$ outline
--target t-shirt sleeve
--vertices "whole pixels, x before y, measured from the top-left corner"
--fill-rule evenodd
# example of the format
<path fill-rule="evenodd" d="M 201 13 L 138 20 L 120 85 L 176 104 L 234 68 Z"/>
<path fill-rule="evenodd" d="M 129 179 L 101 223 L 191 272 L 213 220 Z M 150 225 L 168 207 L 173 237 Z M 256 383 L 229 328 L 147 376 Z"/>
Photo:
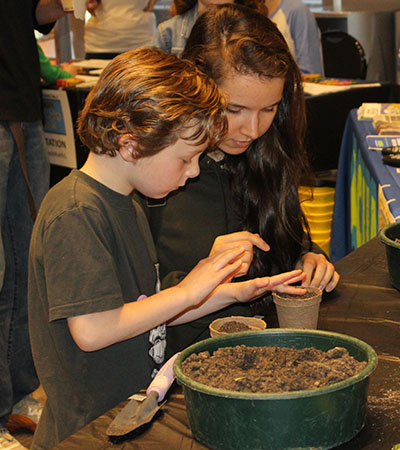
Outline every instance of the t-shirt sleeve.
<path fill-rule="evenodd" d="M 106 222 L 98 211 L 88 208 L 79 207 L 65 212 L 54 220 L 45 230 L 43 240 L 43 253 L 47 294 L 49 302 L 49 321 L 118 308 L 123 305 L 123 298 L 113 253 L 112 234 Z"/>
<path fill-rule="evenodd" d="M 315 19 L 307 6 L 298 8 L 291 13 L 288 18 L 291 32 L 295 47 L 295 53 L 297 62 L 300 68 L 303 73 L 317 73 L 323 75 L 322 50 L 319 29 Z"/>

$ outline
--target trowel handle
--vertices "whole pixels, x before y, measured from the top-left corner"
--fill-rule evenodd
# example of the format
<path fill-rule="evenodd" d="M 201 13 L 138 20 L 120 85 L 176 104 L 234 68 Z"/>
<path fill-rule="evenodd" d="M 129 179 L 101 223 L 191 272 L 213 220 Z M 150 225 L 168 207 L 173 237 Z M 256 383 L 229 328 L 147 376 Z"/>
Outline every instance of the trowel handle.
<path fill-rule="evenodd" d="M 161 402 L 164 398 L 170 387 L 174 381 L 175 377 L 174 378 L 173 367 L 174 363 L 179 354 L 179 352 L 173 356 L 164 364 L 156 375 L 151 383 L 146 390 L 146 394 L 149 395 L 151 391 L 156 391 L 158 395 L 158 402 Z"/>

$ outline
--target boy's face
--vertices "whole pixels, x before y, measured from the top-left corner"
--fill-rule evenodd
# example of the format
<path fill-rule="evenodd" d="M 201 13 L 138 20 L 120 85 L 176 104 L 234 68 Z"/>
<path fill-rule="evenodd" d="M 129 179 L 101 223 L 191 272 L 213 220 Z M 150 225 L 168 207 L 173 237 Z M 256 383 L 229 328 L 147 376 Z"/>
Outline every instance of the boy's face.
<path fill-rule="evenodd" d="M 135 169 L 133 181 L 134 189 L 151 198 L 162 198 L 172 191 L 176 190 L 185 184 L 188 178 L 193 178 L 199 175 L 199 158 L 201 154 L 207 148 L 208 140 L 204 144 L 198 145 L 180 138 L 177 142 L 169 146 L 152 156 L 144 157 L 136 160 L 134 164 Z"/>

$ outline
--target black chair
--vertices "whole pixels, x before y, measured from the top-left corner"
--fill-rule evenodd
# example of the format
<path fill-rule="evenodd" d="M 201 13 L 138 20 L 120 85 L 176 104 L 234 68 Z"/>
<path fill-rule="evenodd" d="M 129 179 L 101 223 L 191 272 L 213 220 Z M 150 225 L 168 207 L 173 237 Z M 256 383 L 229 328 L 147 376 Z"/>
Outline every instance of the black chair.
<path fill-rule="evenodd" d="M 322 46 L 324 66 L 325 76 L 335 78 L 366 79 L 367 63 L 364 50 L 358 40 L 344 31 L 338 30 L 328 30 L 321 33 Z"/>

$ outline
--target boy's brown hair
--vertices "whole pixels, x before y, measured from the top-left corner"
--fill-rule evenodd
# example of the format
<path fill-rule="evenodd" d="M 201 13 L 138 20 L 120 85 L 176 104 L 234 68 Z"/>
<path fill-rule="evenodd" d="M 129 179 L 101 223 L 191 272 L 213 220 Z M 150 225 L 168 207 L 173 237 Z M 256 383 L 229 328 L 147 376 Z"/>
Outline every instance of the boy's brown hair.
<path fill-rule="evenodd" d="M 214 81 L 205 75 L 191 62 L 153 48 L 142 48 L 126 52 L 113 59 L 103 71 L 96 85 L 89 94 L 78 120 L 78 132 L 82 142 L 94 153 L 115 156 L 119 148 L 118 141 L 123 134 L 131 134 L 138 141 L 137 157 L 154 155 L 164 148 L 176 142 L 184 130 L 195 125 L 195 132 L 189 136 L 185 135 L 185 140 L 193 141 L 197 144 L 204 143 L 208 139 L 215 141 L 221 138 L 227 127 L 225 113 L 226 101 Z"/>

